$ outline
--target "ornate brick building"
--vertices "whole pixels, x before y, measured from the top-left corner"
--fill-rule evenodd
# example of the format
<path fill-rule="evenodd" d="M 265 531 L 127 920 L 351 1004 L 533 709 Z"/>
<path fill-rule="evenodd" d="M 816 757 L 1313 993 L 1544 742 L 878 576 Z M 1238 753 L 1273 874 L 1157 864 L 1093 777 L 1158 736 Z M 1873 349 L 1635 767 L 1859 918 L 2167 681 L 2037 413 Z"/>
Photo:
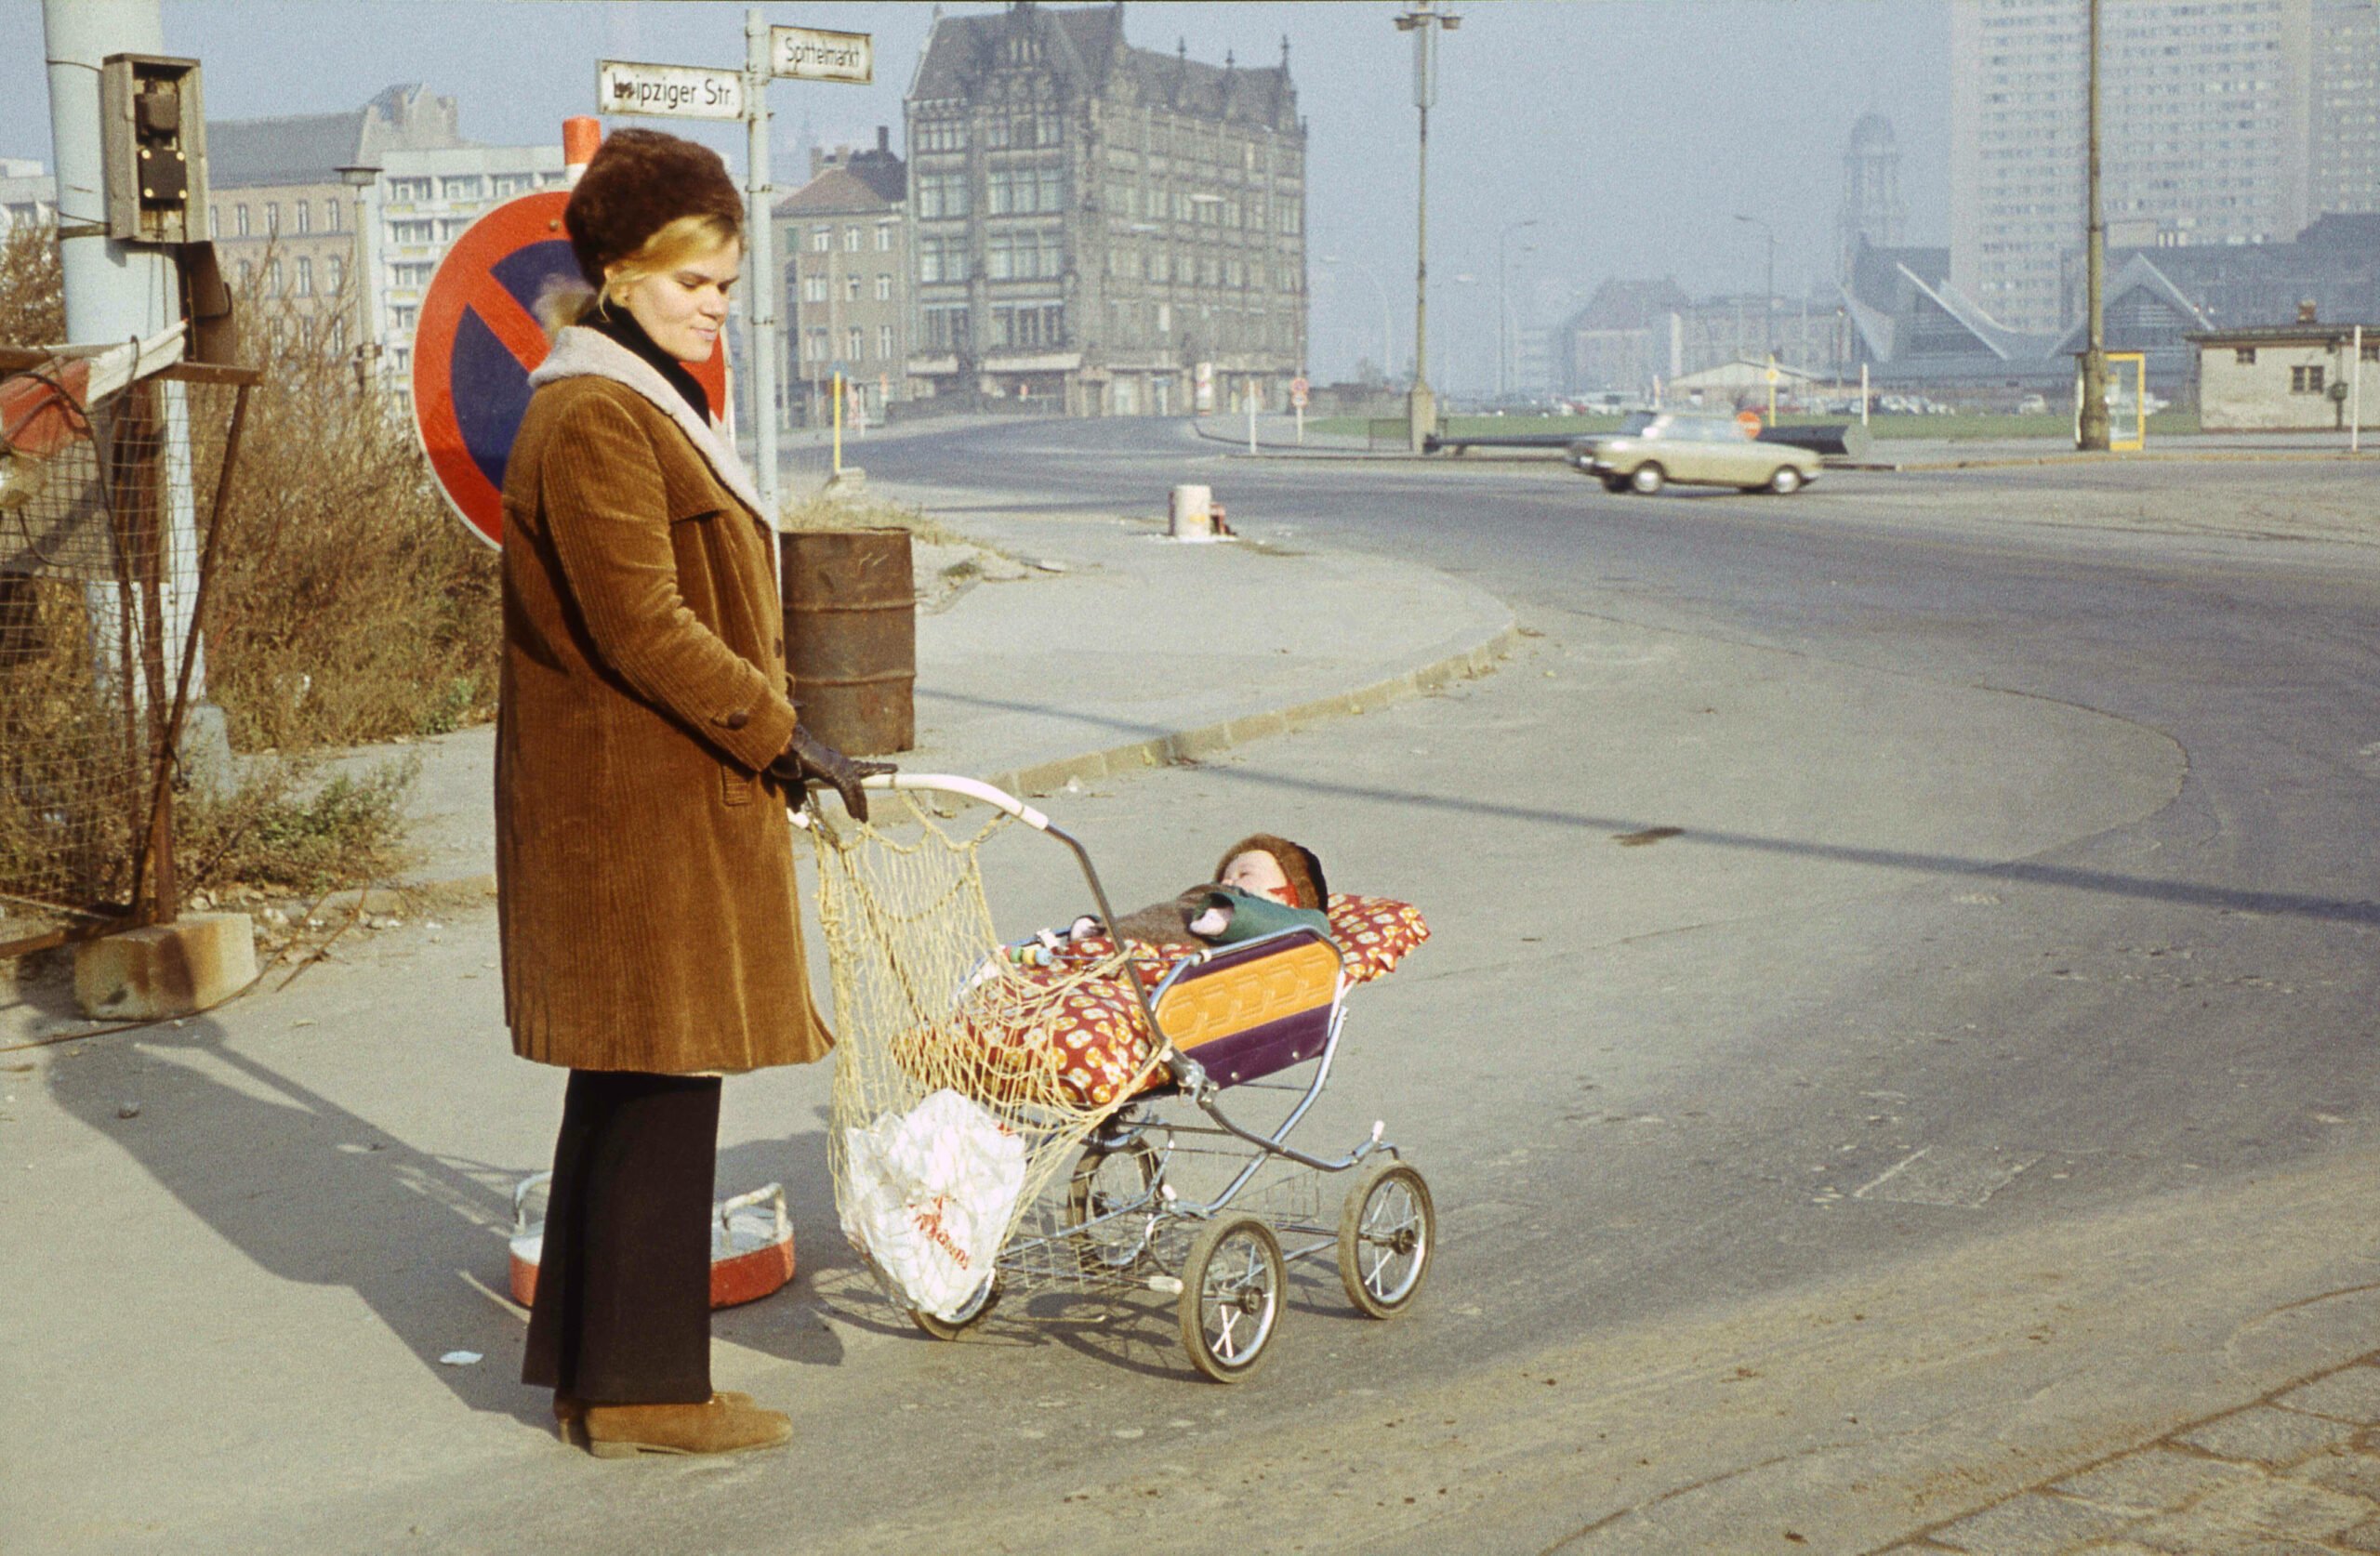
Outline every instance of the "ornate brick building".
<path fill-rule="evenodd" d="M 1228 408 L 1245 392 L 1277 409 L 1306 351 L 1305 137 L 1287 61 L 1260 69 L 1211 65 L 1127 45 L 1121 5 L 1055 9 L 1021 2 L 1004 13 L 937 19 L 906 101 L 916 320 L 908 368 L 915 392 L 945 397 L 1038 400 L 1073 415 L 1164 415 Z"/>

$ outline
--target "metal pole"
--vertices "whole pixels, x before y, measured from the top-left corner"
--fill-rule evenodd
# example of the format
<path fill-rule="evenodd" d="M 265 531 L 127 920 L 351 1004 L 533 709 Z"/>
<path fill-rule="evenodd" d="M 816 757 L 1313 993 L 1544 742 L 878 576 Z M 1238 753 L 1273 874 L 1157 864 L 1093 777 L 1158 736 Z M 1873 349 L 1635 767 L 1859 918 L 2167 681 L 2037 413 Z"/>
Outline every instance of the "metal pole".
<path fill-rule="evenodd" d="M 782 281 L 774 268 L 767 90 L 771 78 L 771 33 L 760 8 L 747 11 L 746 117 L 748 135 L 747 243 L 753 273 L 748 303 L 758 463 L 756 484 L 768 511 L 764 516 L 772 525 L 781 524 L 777 442 L 777 345 L 775 293 Z"/>
<path fill-rule="evenodd" d="M 1862 429 L 1868 428 L 1870 413 L 1870 395 L 1869 364 L 1863 361 L 1860 365 L 1860 418 Z"/>
<path fill-rule="evenodd" d="M 2110 426 L 2106 402 L 2107 370 L 2104 348 L 2103 290 L 2105 257 L 2101 194 L 2100 115 L 2100 48 L 2101 0 L 2089 0 L 2088 31 L 2086 192 L 2087 209 L 2086 270 L 2087 347 L 2082 366 L 2082 403 L 2079 407 L 2077 442 L 2080 449 L 2105 452 L 2110 447 Z"/>
<path fill-rule="evenodd" d="M 2349 367 L 2349 450 L 2351 454 L 2360 452 L 2360 363 L 2362 359 L 2362 326 L 2357 323 L 2352 330 L 2352 351 Z"/>

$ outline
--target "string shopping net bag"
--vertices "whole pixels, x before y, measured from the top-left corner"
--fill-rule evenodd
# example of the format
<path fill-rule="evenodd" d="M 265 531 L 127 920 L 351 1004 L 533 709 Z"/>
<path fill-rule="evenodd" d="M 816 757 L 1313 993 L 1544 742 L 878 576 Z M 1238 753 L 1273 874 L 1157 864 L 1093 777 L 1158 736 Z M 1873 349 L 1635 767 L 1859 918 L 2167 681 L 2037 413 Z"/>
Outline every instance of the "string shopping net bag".
<path fill-rule="evenodd" d="M 818 875 L 819 922 L 828 954 L 838 1040 L 830 1127 L 830 1156 L 842 1230 L 896 1302 L 945 1320 L 980 1308 L 998 1281 L 1008 1290 L 1069 1279 L 1078 1271 L 1062 1248 L 1064 1207 L 1052 1209 L 1049 1192 L 1078 1159 L 1088 1136 L 1159 1071 L 1160 1050 L 1136 1018 L 1134 1033 L 1110 1035 L 1102 1050 L 1121 1082 L 1087 1087 L 1082 1073 L 1086 1012 L 1115 1012 L 1131 976 L 1121 952 L 1088 957 L 1049 957 L 999 942 L 984 880 L 983 851 L 998 835 L 1025 822 L 988 806 L 953 807 L 946 793 L 904 789 L 872 794 L 872 823 L 808 814 Z M 1038 1222 L 1022 1259 L 1007 1252 L 1019 1227 Z"/>

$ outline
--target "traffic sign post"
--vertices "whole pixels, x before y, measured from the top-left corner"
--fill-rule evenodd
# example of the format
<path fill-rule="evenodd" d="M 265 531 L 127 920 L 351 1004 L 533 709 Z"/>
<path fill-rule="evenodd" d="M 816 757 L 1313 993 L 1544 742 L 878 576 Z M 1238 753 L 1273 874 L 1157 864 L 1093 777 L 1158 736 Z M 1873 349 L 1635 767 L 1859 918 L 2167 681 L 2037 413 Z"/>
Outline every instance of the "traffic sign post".
<path fill-rule="evenodd" d="M 1295 416 L 1297 443 L 1302 447 L 1303 439 L 1303 415 L 1309 400 L 1309 381 L 1304 376 L 1301 375 L 1290 380 L 1290 398 Z"/>
<path fill-rule="evenodd" d="M 442 491 L 471 534 L 493 547 L 502 544 L 501 493 L 509 455 L 530 397 L 529 375 L 543 362 L 549 343 L 534 311 L 540 295 L 556 283 L 581 279 L 562 219 L 568 191 L 556 189 L 519 197 L 483 213 L 447 250 L 425 292 L 415 338 L 412 380 L 416 431 Z M 728 402 L 724 349 L 715 344 L 711 359 L 691 369 L 717 415 Z"/>
<path fill-rule="evenodd" d="M 766 89 L 773 77 L 868 85 L 873 79 L 872 34 L 767 25 L 759 7 L 746 12 L 747 54 L 743 70 L 604 61 L 599 66 L 598 99 L 602 113 L 744 120 L 747 126 L 747 244 L 754 282 L 747 291 L 759 489 L 771 524 L 779 525 L 776 292 Z M 838 399 L 837 465 L 840 470 L 840 402 Z"/>

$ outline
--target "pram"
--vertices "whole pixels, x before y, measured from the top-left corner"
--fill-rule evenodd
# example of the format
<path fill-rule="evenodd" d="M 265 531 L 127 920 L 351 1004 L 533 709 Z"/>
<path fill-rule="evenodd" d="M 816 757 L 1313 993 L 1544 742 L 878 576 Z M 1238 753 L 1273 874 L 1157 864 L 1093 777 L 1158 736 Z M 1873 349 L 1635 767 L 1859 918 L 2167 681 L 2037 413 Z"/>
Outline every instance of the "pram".
<path fill-rule="evenodd" d="M 889 1294 L 928 1335 L 954 1338 L 1002 1300 L 1045 1291 L 1175 1297 L 1182 1341 L 1199 1373 L 1226 1383 L 1249 1377 L 1268 1353 L 1283 1311 L 1289 1263 L 1334 1252 L 1345 1294 L 1360 1313 L 1385 1320 L 1406 1310 L 1422 1286 L 1437 1245 L 1430 1188 L 1377 1123 L 1343 1154 L 1310 1154 L 1289 1139 L 1327 1087 L 1338 1056 L 1348 987 L 1385 971 L 1428 932 L 1414 910 L 1384 900 L 1333 896 L 1330 937 L 1302 928 L 1218 949 L 1164 951 L 1109 939 L 1001 941 L 994 932 L 978 855 L 994 834 L 1020 824 L 1070 850 L 1105 927 L 1117 921 L 1086 850 L 1038 811 L 988 785 L 960 777 L 901 774 L 869 779 L 879 820 L 862 826 L 813 808 L 797 815 L 814 841 L 839 1036 L 830 1152 L 844 1232 Z M 1288 1101 L 1287 1115 L 1270 1128 L 1243 1121 L 1244 1105 L 1267 1091 Z M 1326 1208 L 1321 1182 L 1347 1174 L 1343 1198 Z"/>

